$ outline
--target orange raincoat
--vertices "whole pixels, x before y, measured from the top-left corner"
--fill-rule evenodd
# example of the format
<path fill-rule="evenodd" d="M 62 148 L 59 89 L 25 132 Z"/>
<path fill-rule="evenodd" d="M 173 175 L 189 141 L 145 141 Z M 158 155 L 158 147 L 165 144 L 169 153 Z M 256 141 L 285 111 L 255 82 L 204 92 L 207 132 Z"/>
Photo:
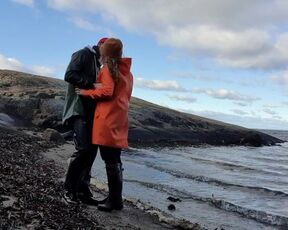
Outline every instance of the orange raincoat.
<path fill-rule="evenodd" d="M 95 99 L 102 99 L 97 102 L 96 110 L 94 116 L 92 143 L 94 144 L 117 148 L 128 148 L 128 114 L 129 102 L 131 97 L 133 82 L 133 76 L 130 71 L 131 63 L 131 58 L 122 58 L 119 65 L 119 80 L 116 84 L 112 78 L 106 65 L 102 67 L 97 78 L 97 83 L 101 83 L 101 87 L 90 90 L 81 90 L 81 95 L 85 96 L 89 96 Z"/>

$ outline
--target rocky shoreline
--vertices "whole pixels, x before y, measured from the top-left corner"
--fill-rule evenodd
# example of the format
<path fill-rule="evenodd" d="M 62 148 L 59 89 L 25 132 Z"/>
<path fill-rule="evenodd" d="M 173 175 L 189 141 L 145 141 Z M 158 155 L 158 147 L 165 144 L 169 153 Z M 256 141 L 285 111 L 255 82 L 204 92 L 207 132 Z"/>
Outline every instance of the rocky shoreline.
<path fill-rule="evenodd" d="M 189 114 L 183 113 L 153 104 L 138 98 L 132 98 L 129 111 L 129 143 L 134 146 L 149 146 L 202 145 L 226 146 L 229 145 L 247 145 L 257 147 L 267 145 L 274 145 L 284 141 L 258 131 L 245 128 L 234 125 Z M 1 113 L 4 118 L 12 120 L 13 125 L 24 125 L 28 127 L 52 128 L 60 132 L 68 131 L 67 127 L 63 126 L 61 121 L 65 95 L 67 84 L 62 80 L 39 76 L 8 70 L 0 70 L 0 125 L 1 123 Z"/>
<path fill-rule="evenodd" d="M 0 209 L 0 229 L 15 229 L 19 228 L 34 229 L 49 228 L 53 229 L 86 228 L 92 228 L 97 223 L 87 217 L 84 209 L 77 207 L 70 207 L 61 201 L 62 185 L 57 181 L 58 173 L 63 171 L 55 166 L 52 161 L 48 161 L 41 157 L 40 152 L 47 150 L 51 143 L 47 143 L 39 138 L 33 137 L 17 131 L 13 131 L 5 128 L 1 128 L 0 137 L 1 162 L 0 163 L 1 168 L 0 185 L 1 202 Z"/>
<path fill-rule="evenodd" d="M 191 224 L 183 222 L 176 222 L 171 219 L 162 217 L 162 223 L 160 220 L 160 215 L 145 206 L 146 205 L 125 200 L 125 209 L 121 212 L 113 212 L 109 214 L 100 212 L 94 207 L 81 205 L 77 206 L 68 205 L 62 200 L 63 186 L 61 179 L 64 175 L 66 162 L 68 155 L 62 154 L 61 145 L 59 146 L 52 142 L 48 142 L 40 138 L 36 135 L 32 136 L 20 131 L 0 127 L 0 150 L 1 154 L 0 169 L 0 229 L 197 229 L 204 229 L 197 224 Z M 98 197 L 103 196 L 103 191 L 95 189 L 94 196 Z M 58 149 L 58 157 L 56 151 L 53 149 Z M 148 209 L 150 214 L 145 213 Z"/>

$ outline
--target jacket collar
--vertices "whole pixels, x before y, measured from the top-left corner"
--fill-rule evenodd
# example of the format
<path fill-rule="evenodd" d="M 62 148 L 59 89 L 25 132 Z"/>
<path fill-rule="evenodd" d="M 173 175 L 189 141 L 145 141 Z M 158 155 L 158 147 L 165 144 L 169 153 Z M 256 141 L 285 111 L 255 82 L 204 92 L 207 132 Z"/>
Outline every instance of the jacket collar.
<path fill-rule="evenodd" d="M 86 48 L 93 53 L 96 54 L 96 51 L 89 45 L 84 48 Z"/>

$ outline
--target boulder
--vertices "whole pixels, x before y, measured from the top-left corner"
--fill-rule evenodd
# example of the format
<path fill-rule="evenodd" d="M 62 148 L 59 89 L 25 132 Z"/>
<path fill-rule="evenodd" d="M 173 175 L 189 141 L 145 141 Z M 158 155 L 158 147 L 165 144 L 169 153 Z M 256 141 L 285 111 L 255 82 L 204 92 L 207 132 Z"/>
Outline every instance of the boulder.
<path fill-rule="evenodd" d="M 0 126 L 5 127 L 10 127 L 10 128 L 14 127 L 15 123 L 14 119 L 12 118 L 8 115 L 4 113 L 0 113 Z"/>
<path fill-rule="evenodd" d="M 51 98 L 54 97 L 49 94 L 45 92 L 38 92 L 34 95 L 36 98 L 45 99 Z"/>
<path fill-rule="evenodd" d="M 49 128 L 47 128 L 43 133 L 42 135 L 43 139 L 44 139 L 49 142 L 55 142 L 61 144 L 65 143 L 65 139 L 62 136 L 57 130 Z"/>

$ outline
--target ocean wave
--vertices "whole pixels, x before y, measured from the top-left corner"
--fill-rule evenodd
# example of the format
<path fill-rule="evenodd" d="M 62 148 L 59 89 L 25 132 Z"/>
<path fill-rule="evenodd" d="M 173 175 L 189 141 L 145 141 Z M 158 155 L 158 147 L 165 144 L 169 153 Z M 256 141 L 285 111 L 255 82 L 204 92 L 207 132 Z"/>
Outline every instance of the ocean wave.
<path fill-rule="evenodd" d="M 270 188 L 247 185 L 244 185 L 232 183 L 204 176 L 194 175 L 184 173 L 181 171 L 164 168 L 162 167 L 149 162 L 145 162 L 146 167 L 150 167 L 159 171 L 167 173 L 174 176 L 178 178 L 184 178 L 192 180 L 199 182 L 202 182 L 218 186 L 223 188 L 240 188 L 245 190 L 249 190 L 251 192 L 263 192 L 276 196 L 288 197 L 288 193 L 282 191 L 276 190 Z M 138 162 L 130 159 L 126 161 L 130 161 L 134 163 L 140 163 Z"/>
<path fill-rule="evenodd" d="M 283 158 L 279 157 L 276 158 L 275 156 L 270 157 L 258 156 L 254 156 L 249 158 L 254 159 L 258 161 L 262 161 L 266 162 L 270 164 L 273 163 L 277 163 L 275 164 L 281 163 L 282 165 L 286 165 L 288 164 L 288 160 L 287 157 Z M 288 167 L 284 168 L 288 170 Z"/>
<path fill-rule="evenodd" d="M 287 155 L 276 156 L 270 157 L 266 157 L 261 154 L 261 156 L 249 156 L 249 159 L 253 159 L 257 161 L 264 161 L 268 163 L 272 167 L 277 170 L 269 169 L 262 169 L 251 166 L 245 165 L 245 162 L 241 162 L 241 159 L 236 162 L 223 160 L 215 159 L 216 158 L 209 159 L 196 156 L 192 156 L 183 150 L 180 151 L 172 151 L 174 152 L 165 151 L 165 155 L 169 155 L 175 157 L 175 156 L 183 158 L 188 160 L 192 160 L 201 162 L 205 164 L 215 165 L 216 167 L 220 167 L 226 170 L 234 171 L 236 169 L 240 171 L 247 172 L 255 172 L 270 175 L 287 177 L 288 169 L 287 165 L 288 163 Z M 153 151 L 146 150 L 144 152 L 138 150 L 131 155 L 138 157 L 149 159 L 158 159 L 153 153 Z M 280 169 L 284 172 L 279 172 Z M 256 167 L 257 165 L 256 161 L 255 163 Z"/>
<path fill-rule="evenodd" d="M 189 157 L 191 160 L 200 161 L 204 163 L 222 167 L 222 168 L 227 169 L 233 171 L 234 169 L 238 169 L 242 171 L 255 172 L 257 172 L 265 174 L 280 176 L 284 176 L 287 177 L 287 175 L 283 173 L 276 171 L 264 169 L 260 169 L 254 168 L 244 165 L 234 163 L 230 162 L 220 161 L 219 160 L 199 158 L 193 157 Z"/>
<path fill-rule="evenodd" d="M 181 191 L 177 189 L 169 187 L 168 185 L 163 185 L 163 184 L 139 181 L 137 180 L 128 179 L 124 181 L 133 183 L 137 183 L 143 186 L 161 191 L 167 193 L 168 195 L 175 196 L 180 199 L 184 201 L 188 201 L 190 199 L 207 203 L 212 206 L 216 208 L 230 212 L 234 212 L 249 219 L 253 219 L 257 221 L 262 223 L 271 225 L 284 227 L 288 227 L 288 218 L 284 216 L 274 214 L 259 210 L 248 208 L 235 204 L 226 201 L 222 199 L 217 199 L 214 197 L 205 197 L 197 196 L 185 191 Z"/>

